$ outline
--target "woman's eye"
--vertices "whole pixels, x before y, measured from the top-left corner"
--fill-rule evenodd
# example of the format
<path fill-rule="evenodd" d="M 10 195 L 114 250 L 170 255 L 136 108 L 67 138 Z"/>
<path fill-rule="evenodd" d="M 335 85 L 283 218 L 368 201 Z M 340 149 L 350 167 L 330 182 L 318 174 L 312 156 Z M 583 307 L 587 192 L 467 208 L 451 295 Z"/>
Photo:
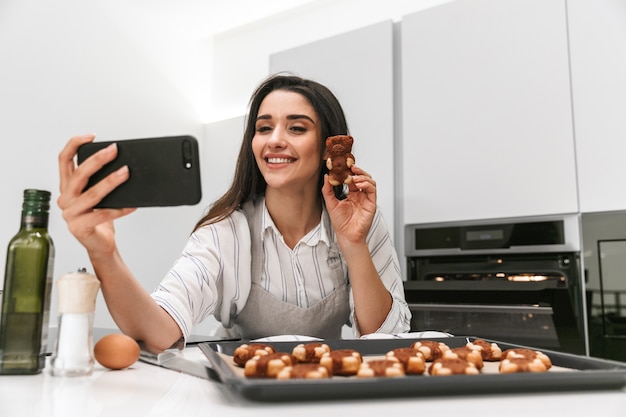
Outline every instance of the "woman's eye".
<path fill-rule="evenodd" d="M 257 132 L 262 133 L 270 131 L 272 129 L 268 126 L 258 126 L 256 129 Z"/>
<path fill-rule="evenodd" d="M 301 126 L 294 126 L 290 129 L 293 131 L 297 133 L 302 133 L 307 131 L 307 129 L 305 127 Z"/>

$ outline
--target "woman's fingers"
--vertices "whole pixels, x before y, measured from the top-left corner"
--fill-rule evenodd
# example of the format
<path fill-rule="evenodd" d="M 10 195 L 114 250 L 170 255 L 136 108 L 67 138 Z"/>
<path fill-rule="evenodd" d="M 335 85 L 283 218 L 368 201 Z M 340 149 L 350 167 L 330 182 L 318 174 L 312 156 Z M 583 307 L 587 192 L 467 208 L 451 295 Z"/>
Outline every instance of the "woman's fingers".
<path fill-rule="evenodd" d="M 127 166 L 123 166 L 111 173 L 88 189 L 83 191 L 81 197 L 83 201 L 82 204 L 90 208 L 96 206 L 104 197 L 129 178 L 129 170 Z M 81 181 L 80 188 L 83 189 L 87 183 Z"/>
<path fill-rule="evenodd" d="M 117 156 L 117 145 L 114 143 L 96 152 L 76 167 L 75 157 L 80 146 L 94 140 L 94 135 L 83 135 L 71 138 L 59 155 L 60 187 L 61 193 L 57 201 L 60 208 L 65 209 L 72 207 L 79 212 L 90 209 L 115 188 L 129 178 L 128 167 L 124 166 L 83 192 L 91 176 Z"/>
<path fill-rule="evenodd" d="M 75 169 L 75 157 L 80 146 L 85 143 L 92 142 L 96 136 L 91 134 L 87 134 L 85 135 L 75 136 L 70 139 L 59 154 L 58 157 L 60 180 L 60 191 L 63 192 L 65 186 L 68 182 Z"/>
<path fill-rule="evenodd" d="M 350 185 L 350 190 L 354 192 L 361 191 L 359 192 L 376 193 L 376 181 L 372 178 L 370 174 L 363 170 L 356 165 L 352 167 L 353 176 L 352 174 L 352 181 Z"/>
<path fill-rule="evenodd" d="M 354 165 L 351 168 L 353 174 L 356 175 L 362 175 L 371 177 L 371 175 L 367 172 L 360 168 L 360 166 Z"/>

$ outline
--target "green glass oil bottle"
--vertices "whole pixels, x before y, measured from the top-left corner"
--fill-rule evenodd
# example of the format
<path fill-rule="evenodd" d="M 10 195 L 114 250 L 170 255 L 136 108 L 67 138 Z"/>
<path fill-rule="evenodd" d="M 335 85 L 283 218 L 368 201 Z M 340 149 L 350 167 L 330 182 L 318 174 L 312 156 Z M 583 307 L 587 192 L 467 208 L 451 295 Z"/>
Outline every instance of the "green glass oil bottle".
<path fill-rule="evenodd" d="M 48 233 L 48 222 L 50 203 L 50 192 L 42 190 L 28 189 L 24 191 L 20 230 L 9 242 L 7 253 L 0 325 L 0 374 L 39 374 L 45 366 L 47 344 L 51 286 L 54 264 L 54 244 Z"/>

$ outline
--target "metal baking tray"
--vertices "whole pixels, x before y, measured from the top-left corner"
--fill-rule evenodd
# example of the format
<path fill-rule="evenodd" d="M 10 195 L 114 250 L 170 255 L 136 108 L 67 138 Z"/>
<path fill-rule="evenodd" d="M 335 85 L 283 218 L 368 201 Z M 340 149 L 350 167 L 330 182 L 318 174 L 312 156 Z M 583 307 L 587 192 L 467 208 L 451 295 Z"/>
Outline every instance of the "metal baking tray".
<path fill-rule="evenodd" d="M 232 353 L 245 341 L 200 343 L 200 348 L 213 366 L 209 377 L 220 382 L 234 392 L 250 400 L 268 402 L 314 400 L 327 400 L 384 397 L 407 397 L 494 394 L 563 391 L 613 390 L 626 387 L 626 363 L 618 362 L 540 349 L 552 360 L 553 368 L 544 373 L 500 374 L 496 372 L 472 375 L 431 376 L 425 375 L 394 378 L 360 378 L 339 376 L 321 380 L 307 380 L 303 379 L 283 380 L 246 378 L 232 362 Z M 417 340 L 426 339 L 390 339 L 324 340 L 333 349 L 355 349 L 363 355 L 365 362 L 369 357 L 383 355 L 394 348 L 407 347 Z M 427 338 L 445 343 L 452 348 L 464 346 L 467 342 L 479 339 L 475 337 L 449 337 L 445 338 Z M 300 341 L 286 342 L 266 342 L 273 345 L 277 351 L 289 352 L 298 344 L 307 342 Z M 524 346 L 495 341 L 502 350 Z"/>

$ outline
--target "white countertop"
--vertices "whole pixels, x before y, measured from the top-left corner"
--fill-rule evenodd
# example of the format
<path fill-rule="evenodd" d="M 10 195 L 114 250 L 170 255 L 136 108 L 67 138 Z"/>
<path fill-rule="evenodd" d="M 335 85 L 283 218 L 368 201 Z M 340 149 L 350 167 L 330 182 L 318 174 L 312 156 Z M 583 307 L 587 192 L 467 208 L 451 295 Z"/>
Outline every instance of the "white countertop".
<path fill-rule="evenodd" d="M 387 416 L 412 411 L 427 416 L 455 416 L 465 415 L 509 417 L 550 416 L 578 416 L 588 414 L 606 417 L 626 415 L 626 390 L 560 393 L 474 396 L 446 396 L 430 398 L 416 398 L 278 403 L 262 403 L 252 402 L 237 396 L 215 382 L 137 361 L 131 368 L 119 371 L 109 371 L 97 365 L 91 377 L 63 378 L 50 376 L 48 366 L 41 374 L 30 376 L 0 376 L 0 416 L 52 416 L 57 417 L 116 416 L 227 416 L 316 417 L 332 415 L 374 415 Z M 191 346 L 183 352 L 184 357 L 196 361 L 207 360 L 197 347 Z"/>

